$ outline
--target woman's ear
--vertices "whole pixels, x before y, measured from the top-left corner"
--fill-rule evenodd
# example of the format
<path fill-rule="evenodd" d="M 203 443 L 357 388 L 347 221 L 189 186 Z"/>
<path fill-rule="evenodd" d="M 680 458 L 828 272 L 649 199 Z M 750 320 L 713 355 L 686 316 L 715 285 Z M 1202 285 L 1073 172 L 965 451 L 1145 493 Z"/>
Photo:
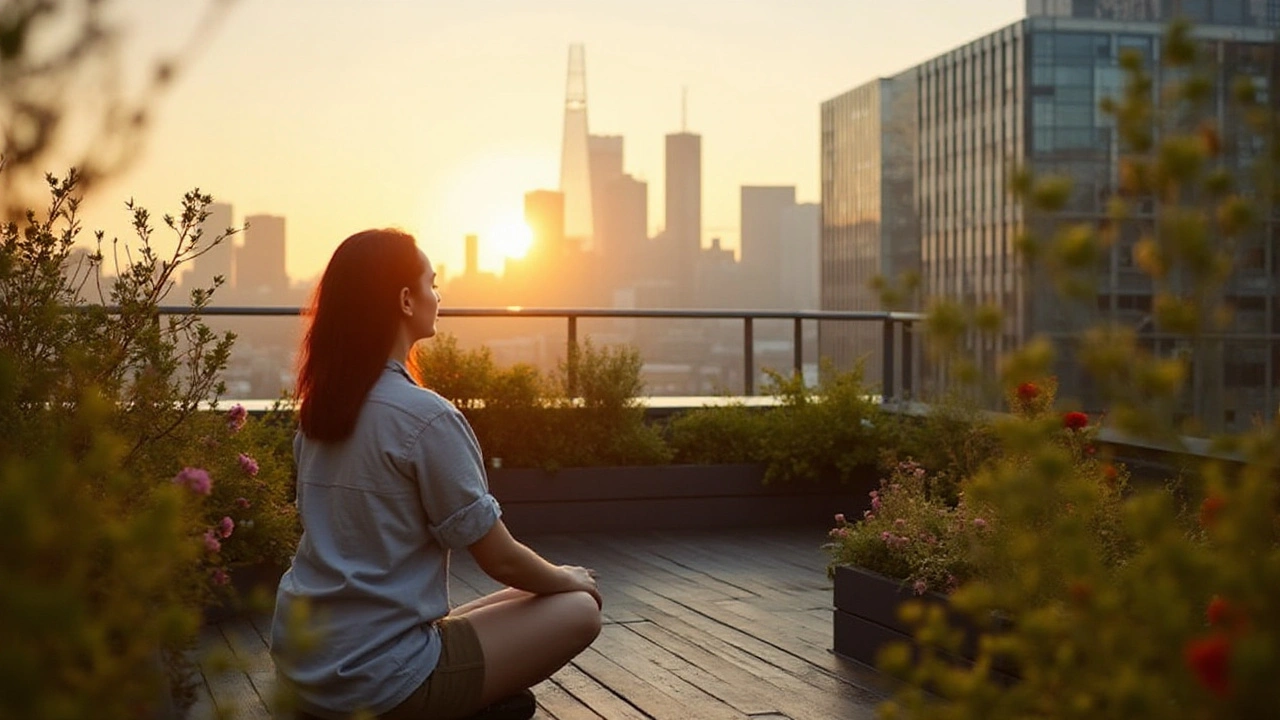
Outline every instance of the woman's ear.
<path fill-rule="evenodd" d="M 399 302 L 402 313 L 407 316 L 411 317 L 413 314 L 413 308 L 411 300 L 411 294 L 409 288 L 405 287 L 400 290 Z"/>

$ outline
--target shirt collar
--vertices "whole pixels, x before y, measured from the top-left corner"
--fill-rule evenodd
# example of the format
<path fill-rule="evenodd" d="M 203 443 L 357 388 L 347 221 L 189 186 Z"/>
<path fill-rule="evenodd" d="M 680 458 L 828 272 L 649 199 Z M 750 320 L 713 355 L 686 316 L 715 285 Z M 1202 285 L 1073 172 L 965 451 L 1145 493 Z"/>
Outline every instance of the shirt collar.
<path fill-rule="evenodd" d="M 389 359 L 386 364 L 385 369 L 391 371 L 398 373 L 414 385 L 418 384 L 417 382 L 409 372 L 407 368 L 403 362 L 393 359 Z"/>

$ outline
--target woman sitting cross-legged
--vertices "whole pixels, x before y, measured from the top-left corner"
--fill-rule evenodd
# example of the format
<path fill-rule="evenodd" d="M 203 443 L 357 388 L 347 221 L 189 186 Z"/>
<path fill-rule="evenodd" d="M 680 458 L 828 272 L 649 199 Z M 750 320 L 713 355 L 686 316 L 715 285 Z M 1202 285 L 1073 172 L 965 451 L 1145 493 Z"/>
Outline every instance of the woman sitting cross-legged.
<path fill-rule="evenodd" d="M 361 710 L 382 718 L 530 717 L 535 709 L 528 688 L 546 678 L 587 647 L 599 633 L 601 601 L 593 570 L 551 564 L 511 536 L 500 517 L 500 506 L 489 492 L 480 447 L 465 418 L 450 402 L 418 385 L 405 367 L 413 343 L 435 335 L 439 301 L 432 265 L 409 234 L 393 230 L 370 230 L 348 237 L 335 251 L 316 289 L 301 350 L 297 389 L 301 427 L 293 442 L 297 471 L 297 502 L 303 533 L 291 567 L 280 581 L 272 630 L 272 652 L 282 684 L 295 697 L 298 718 L 346 718 Z M 482 570 L 509 588 L 450 610 L 447 583 L 450 550 L 468 549 Z M 315 642 L 290 634 L 302 625 Z"/>

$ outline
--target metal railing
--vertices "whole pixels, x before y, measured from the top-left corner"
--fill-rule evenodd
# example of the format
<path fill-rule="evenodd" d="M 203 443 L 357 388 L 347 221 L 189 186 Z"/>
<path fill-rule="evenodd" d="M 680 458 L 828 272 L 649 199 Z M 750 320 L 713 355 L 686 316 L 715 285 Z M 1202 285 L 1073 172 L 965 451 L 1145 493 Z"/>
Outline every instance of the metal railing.
<path fill-rule="evenodd" d="M 741 320 L 743 324 L 743 345 L 744 395 L 751 396 L 755 393 L 754 326 L 755 320 L 788 320 L 793 323 L 794 371 L 803 373 L 803 321 L 877 322 L 882 324 L 882 399 L 886 403 L 900 398 L 897 378 L 900 373 L 902 397 L 907 396 L 913 389 L 915 374 L 914 324 L 926 317 L 917 313 L 874 311 L 832 311 L 718 310 L 563 308 L 442 308 L 438 311 L 441 317 L 474 318 L 561 318 L 567 320 L 567 349 L 571 358 L 578 344 L 578 322 L 579 318 L 637 319 Z M 202 307 L 197 313 L 203 316 L 258 317 L 277 317 L 300 316 L 305 309 L 298 307 L 243 306 Z M 157 309 L 160 315 L 192 314 L 198 311 L 182 306 L 163 306 Z M 571 391 L 575 387 L 574 366 L 569 364 L 567 380 Z"/>

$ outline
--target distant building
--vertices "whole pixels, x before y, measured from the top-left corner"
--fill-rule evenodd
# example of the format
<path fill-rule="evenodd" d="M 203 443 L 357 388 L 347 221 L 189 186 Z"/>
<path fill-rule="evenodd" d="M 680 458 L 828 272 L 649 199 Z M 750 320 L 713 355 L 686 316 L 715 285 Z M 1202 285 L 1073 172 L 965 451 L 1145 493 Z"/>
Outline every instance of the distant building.
<path fill-rule="evenodd" d="M 1121 93 L 1125 81 L 1117 59 L 1128 50 L 1144 57 L 1157 88 L 1175 72 L 1158 66 L 1163 24 L 1178 13 L 1192 19 L 1201 49 L 1216 59 L 1219 74 L 1209 106 L 1220 108 L 1216 120 L 1225 138 L 1224 161 L 1244 183 L 1261 152 L 1226 97 L 1235 78 L 1251 78 L 1273 109 L 1280 104 L 1280 59 L 1274 39 L 1280 5 L 1274 1 L 1028 0 L 1028 17 L 886 80 L 874 81 L 822 104 L 823 308 L 871 305 L 856 293 L 873 268 L 892 268 L 892 257 L 920 264 L 923 297 L 951 299 L 970 306 L 997 304 L 1005 311 L 1005 324 L 994 337 L 967 339 L 967 349 L 987 377 L 996 377 L 999 357 L 1037 335 L 1048 336 L 1057 348 L 1059 392 L 1094 411 L 1104 410 L 1075 353 L 1080 329 L 1100 320 L 1134 327 L 1151 353 L 1166 356 L 1182 351 L 1183 340 L 1151 336 L 1152 285 L 1134 261 L 1134 245 L 1157 216 L 1152 204 L 1138 205 L 1132 218 L 1115 229 L 1117 238 L 1099 271 L 1095 308 L 1061 302 L 1045 279 L 1031 276 L 1015 251 L 1015 241 L 1023 232 L 1050 233 L 1058 219 L 1030 216 L 1008 195 L 1009 168 L 1022 165 L 1038 175 L 1067 175 L 1074 183 L 1062 220 L 1101 223 L 1117 187 L 1119 146 L 1113 119 L 1099 110 L 1101 99 Z M 1237 310 L 1230 337 L 1198 367 L 1185 411 L 1214 429 L 1244 428 L 1254 416 L 1273 417 L 1280 374 L 1280 347 L 1271 334 L 1280 332 L 1280 265 L 1273 247 L 1280 225 L 1268 218 L 1252 235 L 1240 239 L 1237 265 L 1225 293 Z M 829 332 L 823 338 L 823 353 L 844 349 Z M 898 142 L 890 132 L 905 127 L 907 142 Z M 931 372 L 932 381 L 941 385 L 947 379 Z M 888 98 L 910 98 L 900 105 Z"/>
<path fill-rule="evenodd" d="M 216 245 L 212 245 L 215 240 L 223 236 L 233 226 L 232 205 L 224 203 L 211 203 L 207 208 L 208 216 L 200 226 L 201 234 L 198 245 L 200 249 L 209 248 L 192 261 L 181 284 L 185 294 L 196 288 L 207 289 L 213 286 L 215 277 L 223 278 L 224 283 L 217 297 L 225 299 L 235 286 L 234 267 L 234 242 L 232 237 L 225 238 Z"/>
<path fill-rule="evenodd" d="M 753 289 L 747 301 L 751 307 L 777 309 L 782 307 L 781 298 L 782 284 L 781 269 L 783 253 L 782 220 L 784 211 L 795 206 L 795 186 L 743 186 L 740 190 L 740 260 L 745 282 Z"/>
<path fill-rule="evenodd" d="M 920 232 L 916 193 L 917 124 L 915 74 L 912 69 L 894 78 L 875 80 L 825 102 L 821 109 L 821 175 L 820 308 L 824 310 L 883 310 L 880 297 L 873 287 L 875 277 L 894 278 L 920 271 Z M 882 327 L 873 323 L 822 323 L 819 335 L 819 352 L 841 369 L 851 368 L 860 358 L 865 361 L 865 379 L 873 385 L 882 381 Z"/>
<path fill-rule="evenodd" d="M 581 44 L 570 45 L 565 104 L 560 175 L 560 191 L 563 195 L 565 236 L 572 239 L 580 246 L 589 247 L 593 231 L 592 203 L 585 68 L 585 51 Z"/>
<path fill-rule="evenodd" d="M 261 214 L 246 217 L 242 245 L 235 250 L 235 280 L 234 295 L 242 302 L 252 304 L 256 301 L 265 302 L 276 302 L 282 300 L 289 288 L 289 279 L 286 272 L 286 226 L 285 217 Z"/>
<path fill-rule="evenodd" d="M 819 255 L 821 231 L 821 218 L 820 205 L 815 203 L 803 203 L 784 208 L 780 218 L 780 235 L 782 250 L 779 261 L 778 274 L 780 280 L 779 307 L 788 310 L 817 310 L 820 304 L 820 264 Z"/>
<path fill-rule="evenodd" d="M 602 256 L 607 256 L 614 251 L 617 240 L 607 235 L 610 231 L 608 214 L 613 200 L 610 196 L 614 184 L 624 175 L 623 164 L 623 138 L 619 136 L 607 136 L 589 135 L 588 139 L 593 229 L 592 242 L 590 248 Z"/>
<path fill-rule="evenodd" d="M 666 278 L 672 282 L 677 294 L 677 306 L 688 306 L 694 295 L 695 268 L 701 243 L 702 223 L 702 185 L 701 136 L 687 132 L 667 134 L 665 144 L 665 221 L 664 238 L 666 261 Z"/>

